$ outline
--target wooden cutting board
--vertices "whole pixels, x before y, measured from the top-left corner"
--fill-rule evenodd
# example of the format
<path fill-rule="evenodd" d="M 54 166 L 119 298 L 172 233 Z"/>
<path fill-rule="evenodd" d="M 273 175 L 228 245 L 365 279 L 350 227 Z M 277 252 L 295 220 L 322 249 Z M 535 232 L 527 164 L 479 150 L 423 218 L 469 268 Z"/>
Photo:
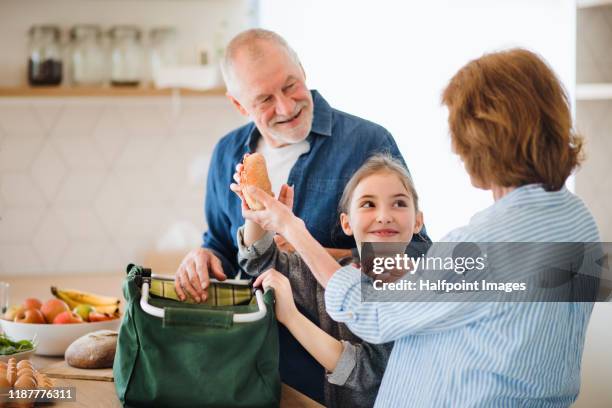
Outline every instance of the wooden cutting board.
<path fill-rule="evenodd" d="M 85 369 L 75 368 L 68 365 L 65 360 L 57 362 L 40 369 L 41 372 L 52 378 L 88 380 L 106 381 L 113 382 L 113 377 L 112 368 L 98 369 Z"/>

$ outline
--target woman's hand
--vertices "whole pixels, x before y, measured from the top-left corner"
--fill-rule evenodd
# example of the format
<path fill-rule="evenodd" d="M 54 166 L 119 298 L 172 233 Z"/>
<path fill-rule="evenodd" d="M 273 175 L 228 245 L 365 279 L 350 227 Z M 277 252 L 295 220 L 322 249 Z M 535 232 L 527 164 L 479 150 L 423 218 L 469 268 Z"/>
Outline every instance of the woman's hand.
<path fill-rule="evenodd" d="M 254 186 L 248 186 L 248 193 L 255 199 L 264 205 L 264 209 L 255 211 L 249 209 L 244 204 L 242 208 L 242 214 L 245 219 L 256 223 L 266 230 L 275 232 L 286 237 L 286 232 L 295 226 L 303 226 L 303 221 L 294 215 L 291 209 L 287 204 L 293 204 L 293 188 L 283 185 L 278 200 L 270 196 L 262 190 Z"/>
<path fill-rule="evenodd" d="M 274 288 L 275 300 L 275 311 L 277 319 L 279 322 L 285 325 L 299 313 L 295 304 L 289 280 L 279 272 L 273 269 L 269 269 L 257 278 L 253 285 L 254 287 L 263 286 L 264 290 L 268 288 Z"/>

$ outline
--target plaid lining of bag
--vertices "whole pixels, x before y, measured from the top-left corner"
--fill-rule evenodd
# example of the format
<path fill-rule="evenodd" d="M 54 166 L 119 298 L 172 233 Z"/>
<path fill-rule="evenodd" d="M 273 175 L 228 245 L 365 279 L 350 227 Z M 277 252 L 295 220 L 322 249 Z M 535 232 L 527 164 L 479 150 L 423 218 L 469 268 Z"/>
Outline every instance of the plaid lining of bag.
<path fill-rule="evenodd" d="M 208 297 L 206 302 L 200 304 L 212 306 L 231 306 L 248 304 L 251 300 L 253 296 L 250 286 L 241 286 L 229 284 L 210 282 L 208 290 Z M 180 301 L 174 287 L 174 281 L 152 278 L 149 291 L 150 294 L 158 297 Z M 184 303 L 199 304 L 186 292 L 187 298 Z"/>

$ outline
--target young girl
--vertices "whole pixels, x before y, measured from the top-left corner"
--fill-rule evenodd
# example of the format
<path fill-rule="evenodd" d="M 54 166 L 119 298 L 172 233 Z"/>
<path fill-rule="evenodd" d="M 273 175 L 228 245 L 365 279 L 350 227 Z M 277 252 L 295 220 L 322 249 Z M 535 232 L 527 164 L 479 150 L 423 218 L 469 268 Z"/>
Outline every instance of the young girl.
<path fill-rule="evenodd" d="M 324 289 L 315 279 L 308 266 L 310 261 L 295 253 L 289 253 L 279 250 L 273 238 L 269 224 L 263 220 L 267 217 L 279 217 L 297 227 L 296 231 L 283 230 L 291 243 L 296 234 L 313 240 L 309 245 L 318 245 L 305 229 L 302 221 L 292 215 L 293 190 L 284 184 L 278 201 L 271 198 L 263 203 L 268 207 L 258 212 L 251 211 L 243 204 L 245 224 L 238 232 L 239 252 L 238 256 L 241 267 L 252 276 L 258 276 L 255 285 L 275 288 L 277 318 L 303 346 L 328 372 L 328 383 L 325 388 L 326 406 L 368 407 L 373 405 L 393 343 L 375 345 L 363 342 L 349 331 L 345 325 L 334 322 L 325 311 Z M 353 176 L 346 187 L 340 202 L 340 222 L 344 233 L 354 236 L 358 249 L 362 242 L 410 242 L 413 234 L 418 233 L 423 225 L 422 213 L 418 209 L 418 197 L 406 169 L 390 156 L 378 155 L 369 159 Z M 331 261 L 336 261 L 321 247 Z M 295 303 L 305 312 L 306 316 L 299 311 Z"/>

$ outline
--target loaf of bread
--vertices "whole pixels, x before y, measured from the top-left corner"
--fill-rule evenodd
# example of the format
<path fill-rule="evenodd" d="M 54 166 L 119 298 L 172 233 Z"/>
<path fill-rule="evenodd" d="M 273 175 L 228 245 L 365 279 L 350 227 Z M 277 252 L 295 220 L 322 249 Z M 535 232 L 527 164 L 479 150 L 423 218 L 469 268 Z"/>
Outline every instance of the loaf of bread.
<path fill-rule="evenodd" d="M 93 368 L 108 368 L 112 367 L 116 350 L 118 333 L 110 330 L 101 330 L 84 335 L 69 345 L 65 353 L 65 360 L 71 366 L 78 368 L 92 369 Z"/>
<path fill-rule="evenodd" d="M 242 188 L 242 192 L 248 206 L 252 210 L 263 210 L 264 208 L 263 204 L 259 202 L 248 194 L 246 190 L 248 186 L 255 186 L 261 189 L 270 195 L 273 196 L 271 185 L 268 175 L 265 159 L 260 153 L 254 153 L 245 157 L 243 161 L 243 169 L 240 175 L 240 183 Z"/>

